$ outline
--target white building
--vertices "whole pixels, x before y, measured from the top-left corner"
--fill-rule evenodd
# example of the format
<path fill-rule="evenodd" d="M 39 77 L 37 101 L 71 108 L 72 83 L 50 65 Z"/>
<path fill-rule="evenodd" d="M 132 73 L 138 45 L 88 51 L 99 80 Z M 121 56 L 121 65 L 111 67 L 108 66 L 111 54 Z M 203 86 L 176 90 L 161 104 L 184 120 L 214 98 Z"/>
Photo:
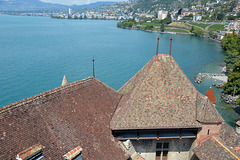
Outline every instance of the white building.
<path fill-rule="evenodd" d="M 163 19 L 167 18 L 168 11 L 162 11 L 162 10 L 158 12 L 158 18 L 159 20 L 163 20 Z"/>
<path fill-rule="evenodd" d="M 198 15 L 193 15 L 193 20 L 194 22 L 199 21 L 203 20 L 202 19 L 202 15 L 196 14 Z"/>
<path fill-rule="evenodd" d="M 72 15 L 72 10 L 73 9 L 69 8 L 69 15 Z"/>

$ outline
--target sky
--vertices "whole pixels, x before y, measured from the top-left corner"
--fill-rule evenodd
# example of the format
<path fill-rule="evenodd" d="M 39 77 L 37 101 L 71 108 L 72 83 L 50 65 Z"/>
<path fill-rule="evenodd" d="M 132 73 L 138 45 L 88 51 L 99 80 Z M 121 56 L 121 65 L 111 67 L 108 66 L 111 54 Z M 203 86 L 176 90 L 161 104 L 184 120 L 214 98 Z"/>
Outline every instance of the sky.
<path fill-rule="evenodd" d="M 77 5 L 88 4 L 97 2 L 102 1 L 106 1 L 104 2 L 108 1 L 119 2 L 124 1 L 128 1 L 126 0 L 41 0 L 39 1 L 51 3 L 55 3 L 67 5 Z"/>

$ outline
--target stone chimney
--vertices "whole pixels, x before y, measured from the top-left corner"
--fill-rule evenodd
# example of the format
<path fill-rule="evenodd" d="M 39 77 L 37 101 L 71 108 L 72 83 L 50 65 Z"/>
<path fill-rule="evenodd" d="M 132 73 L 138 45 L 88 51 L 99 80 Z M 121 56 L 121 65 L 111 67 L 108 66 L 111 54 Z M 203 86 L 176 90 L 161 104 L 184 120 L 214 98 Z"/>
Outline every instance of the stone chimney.
<path fill-rule="evenodd" d="M 240 121 L 239 119 L 236 123 L 236 131 L 239 135 L 240 133 Z"/>

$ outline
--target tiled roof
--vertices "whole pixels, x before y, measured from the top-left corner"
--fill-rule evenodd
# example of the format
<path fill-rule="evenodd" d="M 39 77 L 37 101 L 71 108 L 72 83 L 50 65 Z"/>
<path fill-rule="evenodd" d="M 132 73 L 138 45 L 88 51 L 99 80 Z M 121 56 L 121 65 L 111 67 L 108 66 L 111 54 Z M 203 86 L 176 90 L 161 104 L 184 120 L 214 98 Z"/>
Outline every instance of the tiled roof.
<path fill-rule="evenodd" d="M 35 144 L 39 144 L 44 145 L 43 154 L 46 159 L 55 159 L 59 160 L 63 159 L 63 155 L 80 145 L 83 149 L 82 153 L 83 159 L 90 160 L 100 159 L 98 160 L 127 159 L 125 152 L 120 148 L 118 143 L 114 137 L 112 136 L 109 124 L 121 96 L 116 91 L 100 81 L 93 78 L 88 78 L 83 80 L 67 84 L 63 86 L 6 106 L 0 109 L 0 159 L 8 160 L 15 159 L 18 153 Z"/>
<path fill-rule="evenodd" d="M 220 138 L 212 136 L 212 137 L 209 138 L 201 143 L 200 145 L 193 149 L 193 150 L 197 157 L 201 160 L 208 160 L 212 159 L 221 160 L 240 160 L 240 155 L 238 154 L 232 149 L 225 144 Z"/>
<path fill-rule="evenodd" d="M 231 147 L 240 147 L 240 135 L 238 134 L 237 133 L 234 128 L 233 128 L 230 126 L 225 122 L 224 121 L 221 128 L 221 132 L 219 133 L 221 133 L 220 137 L 225 143 L 227 145 Z"/>
<path fill-rule="evenodd" d="M 169 128 L 184 128 L 201 127 L 201 124 L 197 121 L 209 123 L 217 123 L 222 122 L 222 118 L 212 104 L 206 101 L 204 96 L 199 93 L 172 57 L 168 55 L 156 55 L 149 62 L 132 77 L 118 92 L 123 95 L 111 122 L 111 127 L 113 130 L 126 129 L 146 129 Z"/>
<path fill-rule="evenodd" d="M 213 91 L 214 90 L 210 87 L 207 92 L 206 95 L 212 103 L 216 103 L 216 101 Z"/>
<path fill-rule="evenodd" d="M 202 95 L 203 94 L 197 93 L 196 103 L 197 109 L 196 114 L 196 118 L 199 122 L 206 123 L 217 123 L 225 121 L 223 119 L 218 112 L 215 107 L 207 97 Z"/>

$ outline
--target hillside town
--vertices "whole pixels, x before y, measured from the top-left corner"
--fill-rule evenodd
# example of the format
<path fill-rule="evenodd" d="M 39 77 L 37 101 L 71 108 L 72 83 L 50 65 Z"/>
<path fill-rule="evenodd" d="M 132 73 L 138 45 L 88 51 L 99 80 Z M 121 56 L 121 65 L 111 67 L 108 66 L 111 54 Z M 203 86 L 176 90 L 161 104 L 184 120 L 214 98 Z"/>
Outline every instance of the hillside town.
<path fill-rule="evenodd" d="M 100 6 L 95 8 L 90 9 L 74 10 L 69 8 L 68 12 L 60 12 L 51 14 L 52 18 L 73 19 L 92 19 L 115 20 L 119 20 L 122 22 L 130 20 L 135 23 L 122 27 L 124 28 L 128 27 L 129 28 L 152 31 L 160 31 L 172 32 L 176 32 L 184 34 L 194 34 L 198 36 L 204 36 L 209 35 L 214 39 L 221 40 L 225 35 L 233 32 L 234 31 L 238 34 L 240 25 L 240 21 L 238 20 L 240 17 L 240 2 L 236 1 L 226 1 L 222 0 L 210 1 L 205 1 L 207 2 L 200 1 L 189 3 L 186 1 L 179 1 L 175 2 L 170 5 L 169 2 L 165 4 L 160 2 L 148 8 L 143 4 L 148 3 L 152 1 L 146 2 L 139 0 L 141 1 L 129 1 Z M 163 31 L 157 22 L 162 21 L 168 17 L 172 19 L 169 21 L 174 23 L 165 24 Z M 196 29 L 195 33 L 191 32 Z"/>

